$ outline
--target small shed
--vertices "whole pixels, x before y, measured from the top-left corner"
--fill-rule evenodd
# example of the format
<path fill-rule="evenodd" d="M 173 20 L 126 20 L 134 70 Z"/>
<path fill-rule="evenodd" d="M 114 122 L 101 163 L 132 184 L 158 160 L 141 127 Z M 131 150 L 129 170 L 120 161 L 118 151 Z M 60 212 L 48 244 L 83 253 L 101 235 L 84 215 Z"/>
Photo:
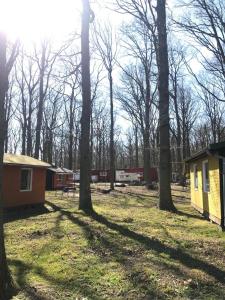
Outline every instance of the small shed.
<path fill-rule="evenodd" d="M 50 165 L 44 162 L 25 155 L 9 154 L 4 154 L 4 158 L 3 163 L 4 163 L 3 172 L 3 197 L 4 207 L 7 208 L 25 205 L 38 204 L 44 203 L 45 199 L 45 190 L 46 170 Z"/>
<path fill-rule="evenodd" d="M 53 167 L 51 167 L 47 169 L 46 184 L 46 190 L 57 190 L 62 189 L 65 187 L 71 187 L 73 186 L 74 178 L 74 173 L 73 171 L 66 168 L 51 166 Z"/>
<path fill-rule="evenodd" d="M 189 164 L 190 174 L 191 196 L 191 202 L 192 206 L 202 213 L 205 216 L 221 226 L 224 227 L 225 223 L 225 217 L 224 213 L 225 209 L 225 142 L 210 144 L 207 148 L 195 154 L 191 157 L 185 160 Z"/>

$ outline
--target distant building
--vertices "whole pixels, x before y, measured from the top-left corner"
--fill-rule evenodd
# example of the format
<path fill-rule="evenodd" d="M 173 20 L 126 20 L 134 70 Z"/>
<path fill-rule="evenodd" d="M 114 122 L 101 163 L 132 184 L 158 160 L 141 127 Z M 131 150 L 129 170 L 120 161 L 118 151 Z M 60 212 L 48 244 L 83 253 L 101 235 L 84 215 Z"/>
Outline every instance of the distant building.
<path fill-rule="evenodd" d="M 65 168 L 57 167 L 51 167 L 47 169 L 46 184 L 46 190 L 57 190 L 72 186 L 74 178 L 74 172 L 71 170 Z"/>
<path fill-rule="evenodd" d="M 191 198 L 191 204 L 199 211 L 205 216 L 223 227 L 225 223 L 225 157 L 225 141 L 220 143 L 212 144 L 207 148 L 195 154 L 191 157 L 185 161 L 189 164 L 190 170 Z"/>
<path fill-rule="evenodd" d="M 3 197 L 4 207 L 8 208 L 18 206 L 36 204 L 40 204 L 44 203 L 45 199 L 45 190 L 46 170 L 50 165 L 44 162 L 25 155 L 8 154 L 4 154 L 4 158 L 3 177 Z"/>
<path fill-rule="evenodd" d="M 118 182 L 123 182 L 140 181 L 144 181 L 144 169 L 142 168 L 126 168 L 122 169 L 119 169 L 115 170 L 115 181 Z M 110 170 L 91 170 L 91 178 L 92 182 L 109 182 L 110 180 Z M 149 169 L 150 180 L 153 182 L 158 180 L 157 169 L 153 167 Z M 80 179 L 80 173 L 78 170 L 75 174 L 75 181 L 79 181 Z"/>

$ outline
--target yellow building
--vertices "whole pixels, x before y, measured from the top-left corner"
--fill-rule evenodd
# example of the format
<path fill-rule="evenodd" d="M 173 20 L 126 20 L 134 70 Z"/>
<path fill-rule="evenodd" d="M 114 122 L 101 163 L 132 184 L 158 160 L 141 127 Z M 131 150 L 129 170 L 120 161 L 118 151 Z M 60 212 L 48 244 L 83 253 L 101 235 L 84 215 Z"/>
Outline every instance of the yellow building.
<path fill-rule="evenodd" d="M 191 157 L 186 160 L 190 167 L 191 200 L 192 206 L 202 213 L 202 214 L 216 223 L 224 227 L 225 223 L 224 217 L 225 201 L 225 142 L 220 143 L 212 144 L 207 148 L 195 154 Z"/>

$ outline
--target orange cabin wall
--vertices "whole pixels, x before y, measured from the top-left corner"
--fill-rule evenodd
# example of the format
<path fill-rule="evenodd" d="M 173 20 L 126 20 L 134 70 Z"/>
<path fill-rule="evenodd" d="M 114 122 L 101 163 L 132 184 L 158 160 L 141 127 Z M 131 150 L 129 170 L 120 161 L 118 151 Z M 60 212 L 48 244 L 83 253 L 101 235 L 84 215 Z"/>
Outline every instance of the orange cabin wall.
<path fill-rule="evenodd" d="M 61 189 L 66 186 L 70 186 L 73 182 L 73 174 L 67 174 L 59 173 L 55 173 L 53 177 L 53 188 L 56 189 Z M 60 178 L 60 175 L 64 175 L 63 176 L 62 180 L 58 179 Z"/>
<path fill-rule="evenodd" d="M 4 207 L 13 207 L 23 205 L 35 204 L 39 204 L 44 203 L 45 199 L 45 190 L 46 172 L 46 168 L 41 168 L 26 166 L 13 166 L 5 165 L 3 172 L 3 195 Z M 32 191 L 20 191 L 20 178 L 21 168 L 30 168 L 33 170 L 32 179 Z"/>

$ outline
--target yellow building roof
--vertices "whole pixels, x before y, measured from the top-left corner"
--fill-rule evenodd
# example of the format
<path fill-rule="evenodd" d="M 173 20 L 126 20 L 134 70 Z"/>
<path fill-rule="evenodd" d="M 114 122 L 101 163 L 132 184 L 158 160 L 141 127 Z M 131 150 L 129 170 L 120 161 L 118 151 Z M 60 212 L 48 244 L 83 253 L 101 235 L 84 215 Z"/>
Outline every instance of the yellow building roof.
<path fill-rule="evenodd" d="M 50 164 L 47 163 L 40 160 L 36 159 L 35 158 L 24 155 L 12 154 L 6 153 L 8 154 L 4 154 L 4 164 L 20 165 L 27 166 L 45 167 L 50 167 Z"/>

